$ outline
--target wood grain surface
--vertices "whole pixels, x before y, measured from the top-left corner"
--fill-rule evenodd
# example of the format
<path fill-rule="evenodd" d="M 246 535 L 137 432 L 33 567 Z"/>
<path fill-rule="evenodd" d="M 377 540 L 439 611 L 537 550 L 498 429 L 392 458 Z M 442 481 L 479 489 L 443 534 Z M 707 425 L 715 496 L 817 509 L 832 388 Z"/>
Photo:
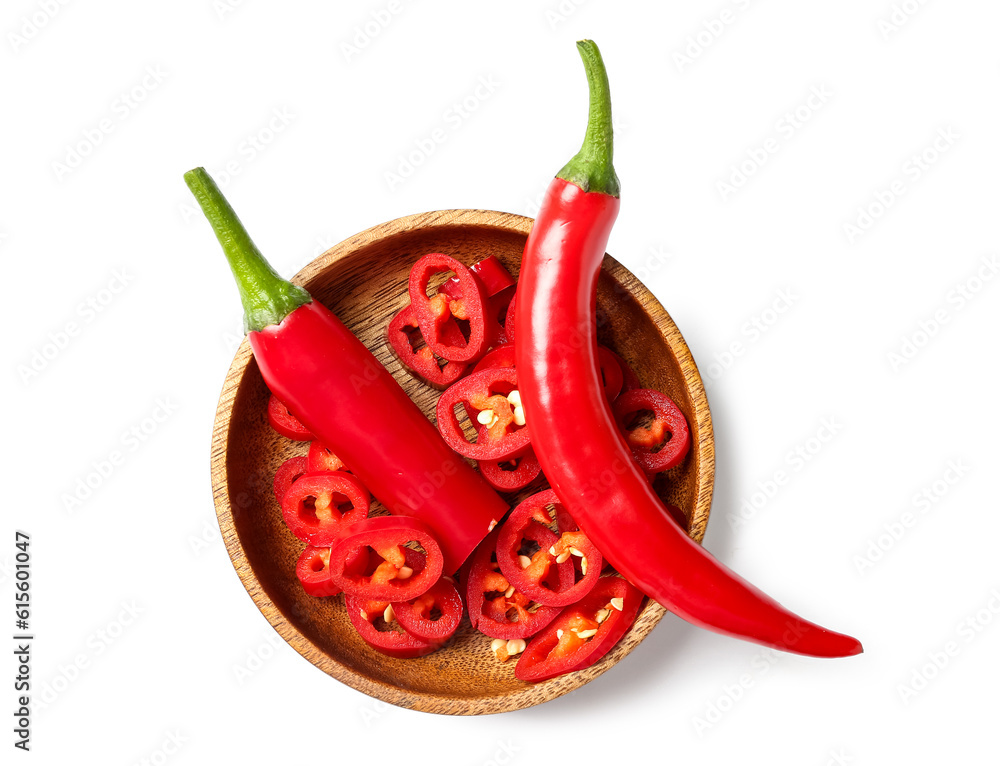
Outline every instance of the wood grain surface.
<path fill-rule="evenodd" d="M 286 458 L 307 453 L 308 443 L 287 440 L 270 429 L 266 415 L 268 392 L 245 339 L 232 362 L 219 400 L 212 441 L 211 468 L 214 498 L 222 535 L 235 568 L 252 599 L 281 636 L 304 657 L 332 677 L 371 696 L 402 707 L 442 714 L 467 715 L 498 713 L 536 705 L 582 686 L 606 671 L 636 647 L 666 612 L 655 602 L 648 601 L 634 626 L 614 650 L 591 668 L 535 685 L 520 682 L 513 676 L 514 660 L 500 665 L 490 652 L 490 639 L 472 629 L 466 617 L 450 645 L 424 658 L 404 660 L 386 657 L 367 646 L 348 623 L 341 596 L 317 599 L 304 593 L 295 575 L 295 563 L 304 546 L 286 527 L 272 491 L 273 474 Z M 532 220 L 518 215 L 476 210 L 453 210 L 420 214 L 391 221 L 355 235 L 324 253 L 293 278 L 345 322 L 397 379 L 432 421 L 439 392 L 417 381 L 401 368 L 384 340 L 388 321 L 407 301 L 408 270 L 422 254 L 442 251 L 468 264 L 495 254 L 515 277 Z M 714 475 L 714 448 L 711 418 L 702 382 L 686 343 L 663 307 L 627 269 L 606 255 L 598 287 L 599 341 L 619 353 L 635 369 L 643 386 L 666 392 L 685 413 L 691 428 L 692 448 L 683 463 L 667 473 L 663 497 L 686 512 L 690 537 L 701 543 L 709 516 Z M 537 484 L 506 497 L 512 504 L 547 485 Z"/>

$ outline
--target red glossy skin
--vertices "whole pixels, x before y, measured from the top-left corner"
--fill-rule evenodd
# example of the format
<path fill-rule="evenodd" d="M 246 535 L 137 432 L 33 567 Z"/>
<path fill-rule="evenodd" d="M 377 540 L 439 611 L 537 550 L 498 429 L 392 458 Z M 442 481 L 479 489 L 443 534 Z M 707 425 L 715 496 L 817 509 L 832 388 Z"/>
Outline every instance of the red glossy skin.
<path fill-rule="evenodd" d="M 679 528 L 655 493 L 618 432 L 598 374 L 596 332 L 596 283 L 609 235 L 619 209 L 619 199 L 603 193 L 587 192 L 557 177 L 549 187 L 524 251 L 518 286 L 515 348 L 520 390 L 527 423 L 532 427 L 532 444 L 547 478 L 579 526 L 619 572 L 640 589 L 689 623 L 797 654 L 832 657 L 856 654 L 863 650 L 856 639 L 828 630 L 796 616 L 717 561 Z"/>
<path fill-rule="evenodd" d="M 315 300 L 292 311 L 282 322 L 248 334 L 257 363 L 270 390 L 291 408 L 314 435 L 338 455 L 379 501 L 392 513 L 417 517 L 431 528 L 443 550 L 446 573 L 455 572 L 509 507 L 469 465 L 447 446 L 435 428 L 386 369 L 337 317 Z"/>

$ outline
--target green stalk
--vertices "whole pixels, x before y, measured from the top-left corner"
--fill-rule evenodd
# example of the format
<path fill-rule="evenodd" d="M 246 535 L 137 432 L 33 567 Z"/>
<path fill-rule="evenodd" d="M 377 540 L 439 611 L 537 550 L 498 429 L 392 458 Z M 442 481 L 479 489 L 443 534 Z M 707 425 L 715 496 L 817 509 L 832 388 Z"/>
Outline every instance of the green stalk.
<path fill-rule="evenodd" d="M 558 172 L 557 177 L 579 186 L 583 191 L 603 193 L 615 197 L 621 196 L 619 182 L 613 166 L 613 132 L 609 83 L 604 63 L 597 45 L 591 39 L 576 42 L 584 65 L 588 82 L 590 99 L 588 125 L 581 150 Z"/>
<path fill-rule="evenodd" d="M 245 313 L 244 320 L 244 332 L 259 331 L 270 325 L 277 324 L 298 307 L 311 301 L 310 293 L 279 276 L 264 258 L 252 240 L 233 209 L 209 174 L 201 167 L 186 172 L 184 178 L 219 240 L 237 283 Z"/>

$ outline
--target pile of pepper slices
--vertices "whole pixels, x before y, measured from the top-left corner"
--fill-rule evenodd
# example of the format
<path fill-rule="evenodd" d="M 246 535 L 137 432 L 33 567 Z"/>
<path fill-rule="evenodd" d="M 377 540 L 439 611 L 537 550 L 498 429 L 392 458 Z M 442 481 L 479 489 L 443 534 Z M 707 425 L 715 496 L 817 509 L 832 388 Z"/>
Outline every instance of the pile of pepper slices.
<path fill-rule="evenodd" d="M 612 648 L 635 620 L 645 596 L 611 571 L 603 576 L 603 555 L 579 528 L 552 490 L 539 491 L 517 506 L 497 529 L 489 534 L 458 574 L 460 593 L 453 577 L 443 573 L 440 548 L 433 536 L 397 515 L 392 520 L 354 526 L 369 516 L 369 493 L 343 461 L 305 428 L 274 395 L 267 406 L 272 428 L 290 439 L 312 441 L 307 456 L 287 459 L 275 474 L 274 492 L 289 529 L 307 544 L 295 570 L 305 591 L 322 598 L 343 592 L 349 619 L 369 645 L 394 657 L 416 657 L 432 652 L 454 635 L 467 608 L 472 626 L 493 640 L 491 648 L 500 662 L 524 653 L 515 672 L 522 680 L 539 680 L 591 665 Z M 467 267 L 450 256 L 436 253 L 421 257 L 410 272 L 409 303 L 388 324 L 388 342 L 399 360 L 415 377 L 444 391 L 437 406 L 437 426 L 446 443 L 460 455 L 475 460 L 485 481 L 501 492 L 516 492 L 538 481 L 541 471 L 519 396 L 514 350 L 516 281 L 494 255 Z M 614 351 L 598 347 L 603 390 L 636 461 L 650 478 L 679 464 L 691 443 L 686 419 L 671 399 L 658 391 L 642 389 L 633 370 Z M 429 297 L 429 283 L 450 274 Z M 680 525 L 686 524 L 681 510 L 668 506 Z"/>
<path fill-rule="evenodd" d="M 214 229 L 240 288 L 248 337 L 261 373 L 273 394 L 268 413 L 274 427 L 292 438 L 313 440 L 308 457 L 285 462 L 275 477 L 275 492 L 288 525 L 307 545 L 296 568 L 304 588 L 318 597 L 344 592 L 348 616 L 362 637 L 378 650 L 400 657 L 421 656 L 441 647 L 460 625 L 464 606 L 473 625 L 492 639 L 498 659 L 521 653 L 515 675 L 532 682 L 589 667 L 626 633 L 647 595 L 692 624 L 787 651 L 826 658 L 860 653 L 860 642 L 800 618 L 725 567 L 686 535 L 683 514 L 661 501 L 650 478 L 682 460 L 689 444 L 688 427 L 676 405 L 660 393 L 642 389 L 626 363 L 596 342 L 595 300 L 597 277 L 620 202 L 618 178 L 614 170 L 610 92 L 604 62 L 592 40 L 577 43 L 586 70 L 591 103 L 584 145 L 550 184 L 524 251 L 517 284 L 493 257 L 468 268 L 450 255 L 428 254 L 415 263 L 409 278 L 410 305 L 389 321 L 388 340 L 405 367 L 443 391 L 432 426 L 394 378 L 334 314 L 272 270 L 209 175 L 199 167 L 184 177 Z M 512 509 L 497 492 L 522 489 L 542 473 L 551 486 Z M 595 490 L 592 477 L 598 469 L 611 469 L 614 481 Z M 370 493 L 380 500 L 390 515 L 368 518 Z M 432 277 L 454 274 L 430 295 Z M 641 413 L 653 413 L 641 426 L 635 423 Z"/>

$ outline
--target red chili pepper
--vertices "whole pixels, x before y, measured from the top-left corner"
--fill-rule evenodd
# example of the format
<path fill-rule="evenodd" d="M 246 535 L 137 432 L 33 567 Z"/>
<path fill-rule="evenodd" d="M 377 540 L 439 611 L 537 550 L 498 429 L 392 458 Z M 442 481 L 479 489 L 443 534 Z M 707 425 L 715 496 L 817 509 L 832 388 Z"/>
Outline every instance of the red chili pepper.
<path fill-rule="evenodd" d="M 429 528 L 417 519 L 398 516 L 383 516 L 370 518 L 353 524 L 332 548 L 330 563 L 331 580 L 348 594 L 371 599 L 385 599 L 391 602 L 408 601 L 425 593 L 442 574 L 442 552 Z M 366 548 L 378 555 L 369 555 L 364 570 L 352 565 L 353 557 Z M 424 554 L 406 545 L 417 542 L 423 549 Z"/>
<path fill-rule="evenodd" d="M 532 444 L 548 480 L 577 522 L 613 566 L 632 583 L 674 613 L 697 625 L 795 653 L 820 656 L 846 656 L 862 651 L 859 641 L 800 619 L 722 565 L 677 526 L 634 461 L 616 427 L 597 372 L 595 300 L 597 280 L 610 232 L 619 210 L 619 186 L 612 164 L 612 124 L 606 72 L 597 47 L 590 40 L 577 43 L 587 70 L 591 96 L 590 119 L 582 151 L 567 164 L 550 185 L 527 242 L 520 271 L 515 349 L 520 390 L 529 425 L 533 423 Z M 613 482 L 600 482 L 593 467 L 601 466 L 613 473 Z"/>
<path fill-rule="evenodd" d="M 507 309 L 504 326 L 506 339 L 508 343 L 515 343 L 516 322 L 515 305 L 517 295 L 516 292 L 511 298 Z"/>
<path fill-rule="evenodd" d="M 290 486 L 303 475 L 308 472 L 307 459 L 304 455 L 285 460 L 275 473 L 273 484 L 273 488 L 276 500 L 280 505 L 285 494 Z"/>
<path fill-rule="evenodd" d="M 608 349 L 599 345 L 597 351 L 600 374 L 605 394 L 609 402 L 613 402 L 621 393 L 624 380 L 622 369 L 615 355 Z"/>
<path fill-rule="evenodd" d="M 342 591 L 331 581 L 329 568 L 330 552 L 330 547 L 322 547 L 308 546 L 299 557 L 296 568 L 296 574 L 307 594 L 318 597 L 325 597 L 335 595 Z"/>
<path fill-rule="evenodd" d="M 493 337 L 488 331 L 486 300 L 481 284 L 467 267 L 455 259 L 441 253 L 431 253 L 420 258 L 410 271 L 409 288 L 410 301 L 426 343 L 437 356 L 456 362 L 471 362 L 481 357 L 492 343 Z M 429 279 L 435 274 L 448 271 L 454 272 L 459 281 L 460 299 L 452 299 L 445 293 L 439 293 L 433 297 L 427 297 Z M 460 344 L 448 342 L 445 337 L 445 326 L 452 317 L 469 322 L 469 340 Z"/>
<path fill-rule="evenodd" d="M 563 508 L 555 492 L 546 489 L 527 498 L 513 510 L 500 529 L 496 546 L 496 558 L 502 573 L 515 588 L 526 596 L 543 605 L 561 607 L 574 603 L 586 595 L 596 584 L 603 566 L 603 560 L 599 551 L 579 529 Z M 547 582 L 552 576 L 552 569 L 560 566 L 574 568 L 579 557 L 581 579 L 574 581 L 567 570 L 557 577 L 555 587 Z M 521 552 L 524 540 L 536 542 L 539 548 L 529 557 Z M 559 536 L 555 535 L 548 527 L 553 521 L 557 522 Z M 548 509 L 550 505 L 554 507 L 554 518 L 550 517 Z M 538 530 L 543 530 L 549 534 L 543 536 Z"/>
<path fill-rule="evenodd" d="M 614 403 L 612 408 L 618 426 L 624 436 L 638 465 L 648 474 L 653 474 L 673 468 L 683 460 L 690 448 L 690 436 L 687 422 L 682 412 L 671 399 L 661 392 L 649 389 L 633 389 L 622 394 Z M 653 419 L 649 424 L 630 427 L 629 418 L 639 411 L 652 411 Z"/>
<path fill-rule="evenodd" d="M 508 343 L 492 350 L 479 360 L 473 369 L 473 372 L 478 372 L 485 369 L 507 368 L 515 366 L 514 351 L 513 345 Z"/>
<path fill-rule="evenodd" d="M 453 581 L 447 577 L 441 577 L 426 593 L 408 602 L 398 602 L 392 604 L 394 616 L 400 625 L 411 635 L 421 640 L 439 644 L 448 640 L 458 629 L 463 613 L 463 602 Z"/>
<path fill-rule="evenodd" d="M 623 383 L 621 393 L 631 390 L 641 388 L 641 385 L 635 372 L 621 356 L 612 350 L 605 347 L 601 347 L 604 351 L 615 359 L 619 365 L 623 375 Z"/>
<path fill-rule="evenodd" d="M 456 362 L 436 357 L 428 345 L 418 345 L 424 337 L 420 334 L 419 323 L 412 305 L 407 305 L 396 314 L 390 322 L 387 329 L 388 340 L 391 348 L 402 365 L 415 376 L 432 387 L 444 389 L 460 378 L 468 368 L 468 364 L 464 362 Z M 442 338 L 446 344 L 455 345 L 465 344 L 465 340 L 453 318 L 449 318 L 441 328 Z"/>
<path fill-rule="evenodd" d="M 455 572 L 509 507 L 478 473 L 447 446 L 438 432 L 393 377 L 347 327 L 304 290 L 279 277 L 264 260 L 221 192 L 201 167 L 186 174 L 185 179 L 216 232 L 240 288 L 246 314 L 245 326 L 263 379 L 273 393 L 289 406 L 317 439 L 333 450 L 390 512 L 419 518 L 433 530 L 443 550 L 447 572 Z"/>
<path fill-rule="evenodd" d="M 492 255 L 473 264 L 469 269 L 478 279 L 482 285 L 484 293 L 488 298 L 492 298 L 516 286 L 514 279 L 496 256 Z M 461 282 L 458 276 L 451 278 L 441 285 L 439 290 L 454 298 L 461 298 Z"/>
<path fill-rule="evenodd" d="M 310 441 L 315 438 L 312 434 L 273 393 L 268 402 L 268 417 L 271 427 L 280 434 L 288 438 L 299 441 Z"/>
<path fill-rule="evenodd" d="M 438 428 L 446 443 L 459 454 L 477 460 L 504 460 L 523 454 L 530 444 L 531 436 L 527 425 L 517 425 L 519 400 L 513 393 L 517 388 L 518 380 L 516 368 L 511 367 L 486 369 L 469 375 L 448 388 L 438 400 L 436 415 Z M 460 403 L 464 404 L 470 418 L 475 418 L 478 440 L 474 443 L 468 442 L 454 408 Z"/>
<path fill-rule="evenodd" d="M 348 595 L 344 599 L 348 618 L 362 639 L 372 647 L 382 653 L 397 658 L 413 658 L 427 655 L 439 648 L 439 644 L 421 640 L 402 629 L 394 630 L 392 626 L 393 621 L 385 622 L 385 611 L 391 602 Z"/>
<path fill-rule="evenodd" d="M 482 542 L 470 561 L 465 579 L 466 604 L 472 626 L 491 638 L 511 639 L 526 638 L 541 630 L 559 615 L 560 608 L 542 606 L 532 602 L 528 597 L 516 590 L 499 570 L 495 560 L 495 546 L 497 538 L 496 530 Z"/>
<path fill-rule="evenodd" d="M 307 454 L 307 468 L 309 473 L 324 472 L 341 472 L 349 470 L 342 460 L 327 447 L 318 441 L 313 441 Z"/>
<path fill-rule="evenodd" d="M 504 325 L 507 309 L 516 288 L 516 282 L 496 256 L 490 256 L 483 260 L 475 263 L 469 269 L 477 278 L 482 288 L 486 308 L 485 317 L 489 337 L 494 338 L 494 344 L 503 344 L 507 342 Z M 456 300 L 462 299 L 462 289 L 459 277 L 453 277 L 441 285 L 438 292 Z"/>
<path fill-rule="evenodd" d="M 353 475 L 343 472 L 325 472 L 304 475 L 291 485 L 282 498 L 282 514 L 290 530 L 299 538 L 314 546 L 330 546 L 341 538 L 349 527 L 367 517 L 370 505 L 370 498 L 367 490 Z"/>
<path fill-rule="evenodd" d="M 515 668 L 515 676 L 522 681 L 537 682 L 592 666 L 615 646 L 633 623 L 644 600 L 644 595 L 624 579 L 613 575 L 601 577 L 593 589 L 580 602 L 565 608 L 556 619 L 530 642 Z"/>
<path fill-rule="evenodd" d="M 541 473 L 541 467 L 533 450 L 529 447 L 522 455 L 504 460 L 478 460 L 478 467 L 482 475 L 490 485 L 499 491 L 508 493 L 518 491 L 526 487 L 538 478 Z"/>

